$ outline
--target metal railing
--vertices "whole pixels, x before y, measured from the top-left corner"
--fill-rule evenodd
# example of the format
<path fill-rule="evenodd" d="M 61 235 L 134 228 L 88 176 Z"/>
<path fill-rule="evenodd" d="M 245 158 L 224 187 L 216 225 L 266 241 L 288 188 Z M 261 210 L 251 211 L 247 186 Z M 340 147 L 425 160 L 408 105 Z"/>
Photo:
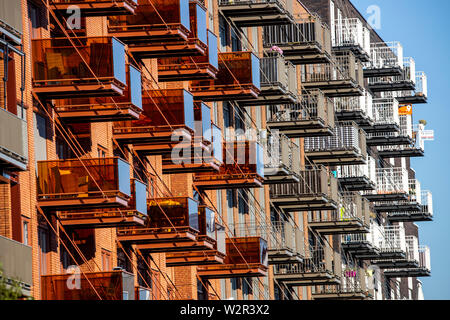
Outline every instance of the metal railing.
<path fill-rule="evenodd" d="M 382 228 L 378 225 L 374 223 L 370 223 L 370 233 L 353 234 L 343 235 L 341 237 L 341 242 L 344 244 L 357 244 L 366 243 L 371 245 L 375 249 L 380 249 L 380 245 L 383 237 L 383 232 Z"/>
<path fill-rule="evenodd" d="M 402 193 L 409 193 L 408 174 L 407 170 L 403 168 L 393 167 L 389 168 L 376 168 L 377 184 L 377 191 L 379 194 Z"/>
<path fill-rule="evenodd" d="M 316 211 L 309 212 L 308 219 L 310 223 L 319 222 L 329 222 L 350 221 L 357 220 L 364 224 L 369 225 L 370 221 L 369 213 L 367 205 L 367 200 L 363 200 L 360 194 L 356 193 L 349 192 L 345 192 L 339 195 L 339 205 L 337 210 L 325 211 L 322 212 Z"/>
<path fill-rule="evenodd" d="M 368 80 L 369 85 L 390 84 L 395 83 L 406 82 L 410 82 L 414 84 L 416 80 L 415 63 L 414 59 L 410 57 L 405 57 L 403 63 L 403 67 L 401 75 L 394 76 L 372 77 Z"/>
<path fill-rule="evenodd" d="M 359 97 L 336 97 L 333 99 L 335 111 L 337 112 L 360 111 L 371 120 L 373 117 L 373 96 L 366 90 L 364 90 L 364 95 Z"/>
<path fill-rule="evenodd" d="M 362 177 L 366 178 L 376 184 L 377 179 L 376 178 L 376 163 L 374 158 L 368 155 L 366 164 L 357 165 L 339 166 L 337 169 L 337 178 L 345 178 Z"/>
<path fill-rule="evenodd" d="M 300 103 L 284 105 L 277 107 L 268 107 L 267 120 L 269 122 L 286 122 L 308 120 L 317 120 L 322 122 L 330 127 L 334 127 L 334 120 L 335 116 L 331 99 L 325 97 L 321 91 L 317 90 L 306 94 L 302 94 L 299 98 Z"/>
<path fill-rule="evenodd" d="M 419 255 L 419 267 L 424 268 L 427 270 L 431 271 L 431 266 L 430 249 L 428 246 L 420 245 L 418 249 Z"/>
<path fill-rule="evenodd" d="M 406 248 L 406 259 L 409 261 L 419 263 L 419 247 L 418 240 L 416 236 L 408 235 L 409 236 L 405 236 Z"/>
<path fill-rule="evenodd" d="M 403 69 L 403 48 L 400 42 L 381 42 L 377 43 L 370 43 L 370 54 L 371 60 L 366 66 L 367 69 L 375 69 L 394 68 L 398 67 Z"/>
<path fill-rule="evenodd" d="M 354 122 L 338 122 L 333 130 L 333 136 L 319 137 L 306 137 L 304 140 L 304 146 L 305 152 L 324 151 L 347 150 L 354 150 L 356 151 L 365 157 L 367 153 L 366 150 L 366 139 L 365 132 L 360 129 Z"/>
<path fill-rule="evenodd" d="M 340 20 L 336 19 L 335 24 L 335 36 L 333 40 L 333 46 L 338 47 L 355 46 L 359 46 L 365 53 L 370 54 L 371 50 L 370 37 L 370 30 L 366 28 L 360 19 L 356 18 L 346 18 Z"/>
<path fill-rule="evenodd" d="M 290 139 L 285 135 L 274 130 L 267 134 L 267 139 L 262 139 L 265 152 L 265 166 L 266 172 L 272 170 L 277 171 L 282 168 L 286 168 L 293 173 L 298 173 L 300 170 L 300 164 L 297 160 L 300 155 L 300 147 L 291 139 Z"/>
<path fill-rule="evenodd" d="M 297 89 L 296 69 L 294 65 L 286 60 L 280 53 L 274 52 L 270 52 L 260 59 L 261 69 L 261 87 L 263 91 L 265 86 L 266 87 L 278 86 L 282 89 L 292 94 L 296 95 Z"/>
<path fill-rule="evenodd" d="M 398 106 L 398 101 L 394 98 L 377 98 L 373 100 L 373 116 L 375 123 L 380 125 L 387 124 L 395 124 L 400 125 L 398 110 L 399 104 Z"/>
<path fill-rule="evenodd" d="M 406 242 L 405 231 L 404 227 L 399 225 L 393 226 L 384 226 L 382 230 L 384 236 L 381 240 L 379 245 L 382 252 L 394 252 L 392 251 L 401 252 L 406 252 Z"/>

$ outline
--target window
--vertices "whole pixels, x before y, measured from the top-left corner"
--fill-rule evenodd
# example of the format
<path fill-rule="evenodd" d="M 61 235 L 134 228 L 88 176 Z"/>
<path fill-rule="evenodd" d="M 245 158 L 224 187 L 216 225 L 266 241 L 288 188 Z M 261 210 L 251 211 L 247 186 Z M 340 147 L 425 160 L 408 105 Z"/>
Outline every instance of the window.
<path fill-rule="evenodd" d="M 102 260 L 102 270 L 105 271 L 110 271 L 112 270 L 112 266 L 111 253 L 110 251 L 104 249 L 103 248 L 101 252 Z"/>
<path fill-rule="evenodd" d="M 28 218 L 27 220 L 23 220 L 22 225 L 22 233 L 23 241 L 22 239 L 23 244 L 28 245 L 29 245 L 29 223 Z"/>
<path fill-rule="evenodd" d="M 243 294 L 243 299 L 245 300 L 249 300 L 251 295 L 253 294 L 252 279 L 253 278 L 242 278 L 243 284 L 242 288 Z"/>
<path fill-rule="evenodd" d="M 225 52 L 227 51 L 227 47 L 229 44 L 228 35 L 229 37 L 228 30 L 228 25 L 224 18 L 221 15 L 219 18 L 219 30 L 220 46 L 220 50 L 221 52 Z"/>
<path fill-rule="evenodd" d="M 242 46 L 241 41 L 239 35 L 234 28 L 231 28 L 231 44 L 232 50 L 233 52 L 238 51 L 242 51 Z"/>
<path fill-rule="evenodd" d="M 208 11 L 209 23 L 208 27 L 210 31 L 214 32 L 215 29 L 214 24 L 214 0 L 208 0 Z"/>
<path fill-rule="evenodd" d="M 29 27 L 29 31 L 32 38 L 33 39 L 38 39 L 42 38 L 42 34 L 41 29 L 44 25 L 43 18 L 43 14 L 40 8 L 29 1 L 28 4 Z"/>

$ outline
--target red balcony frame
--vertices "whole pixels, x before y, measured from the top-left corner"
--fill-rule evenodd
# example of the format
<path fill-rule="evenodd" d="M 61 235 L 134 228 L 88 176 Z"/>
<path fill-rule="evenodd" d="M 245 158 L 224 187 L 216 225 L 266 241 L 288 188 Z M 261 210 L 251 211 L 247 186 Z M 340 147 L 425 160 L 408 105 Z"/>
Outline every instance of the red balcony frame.
<path fill-rule="evenodd" d="M 230 238 L 226 239 L 226 256 L 224 265 L 213 265 L 198 267 L 197 272 L 198 276 L 205 279 L 221 279 L 243 277 L 265 277 L 268 273 L 268 251 L 267 242 L 260 237 L 241 237 L 239 238 Z"/>
<path fill-rule="evenodd" d="M 192 3 L 187 6 L 183 0 L 152 0 L 152 5 L 144 0 L 138 0 L 139 5 L 134 16 L 129 16 L 109 17 L 108 24 L 108 33 L 117 37 L 129 45 L 129 50 L 136 58 L 141 59 L 186 56 L 205 55 L 207 47 L 207 43 L 202 43 L 197 37 L 196 31 L 197 21 L 196 7 L 201 7 L 206 11 L 204 7 L 196 3 Z M 190 16 L 190 21 L 183 21 L 184 16 Z M 185 11 L 189 11 L 188 15 Z"/>
<path fill-rule="evenodd" d="M 125 55 L 126 55 L 125 45 L 114 37 L 78 37 L 69 39 L 65 38 L 39 39 L 32 40 L 33 64 L 33 91 L 38 94 L 48 99 L 59 99 L 79 97 L 97 97 L 122 96 L 126 87 Z"/>
<path fill-rule="evenodd" d="M 132 65 L 128 65 L 127 72 L 127 86 L 124 92 L 123 96 L 115 97 L 94 97 L 67 99 L 57 100 L 54 105 L 54 109 L 59 117 L 66 123 L 100 122 L 121 121 L 134 120 L 139 119 L 142 109 L 142 91 L 140 88 L 138 93 L 133 91 L 132 87 L 140 85 L 140 75 L 140 71 Z M 131 72 L 135 76 L 139 73 L 139 79 L 131 78 Z M 139 83 L 134 83 L 138 79 Z"/>
<path fill-rule="evenodd" d="M 244 100 L 257 98 L 260 92 L 260 72 L 259 59 L 251 52 L 229 52 L 225 53 L 219 53 L 219 71 L 215 80 L 196 80 L 191 82 L 190 90 L 196 100 L 200 100 L 206 102 L 214 101 L 237 100 Z"/>
<path fill-rule="evenodd" d="M 130 15 L 134 14 L 137 7 L 136 1 L 132 0 L 119 0 L 117 1 L 105 0 L 54 0 L 51 3 L 51 8 L 56 11 L 62 14 L 66 14 L 68 9 L 72 6 L 77 6 L 81 11 L 81 15 L 89 17 L 94 16 L 126 15 Z"/>
<path fill-rule="evenodd" d="M 40 207 L 51 210 L 77 210 L 97 208 L 125 207 L 129 205 L 131 193 L 130 186 L 130 167 L 128 163 L 117 157 L 112 158 L 86 159 L 74 159 L 47 161 L 38 161 L 38 203 Z"/>
<path fill-rule="evenodd" d="M 144 155 L 155 155 L 170 154 L 173 148 L 182 142 L 188 146 L 193 138 L 195 130 L 194 121 L 194 113 L 193 98 L 190 93 L 182 89 L 169 89 L 165 90 L 144 90 L 143 95 L 143 112 L 138 120 L 118 122 L 114 123 L 113 132 L 114 138 L 120 143 L 129 144 L 133 145 L 134 150 Z M 173 141 L 172 137 L 175 131 L 180 139 L 180 141 Z"/>

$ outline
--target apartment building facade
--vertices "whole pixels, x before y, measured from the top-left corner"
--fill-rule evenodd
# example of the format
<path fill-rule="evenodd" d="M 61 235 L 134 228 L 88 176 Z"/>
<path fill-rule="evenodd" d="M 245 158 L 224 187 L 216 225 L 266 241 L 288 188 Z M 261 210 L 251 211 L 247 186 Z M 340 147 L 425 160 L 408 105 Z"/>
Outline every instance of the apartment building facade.
<path fill-rule="evenodd" d="M 420 276 L 430 276 L 430 249 L 419 244 L 418 221 L 432 221 L 432 192 L 422 190 L 408 159 L 424 155 L 425 123 L 413 124 L 413 105 L 427 102 L 426 73 L 416 72 L 413 58 L 404 58 L 400 42 L 384 42 L 348 0 L 312 0 L 130 0 L 114 1 L 0 0 L 0 71 L 3 81 L 0 92 L 0 258 L 7 279 L 18 279 L 24 295 L 44 300 L 99 299 L 110 300 L 234 299 L 238 300 L 311 299 L 422 299 Z"/>

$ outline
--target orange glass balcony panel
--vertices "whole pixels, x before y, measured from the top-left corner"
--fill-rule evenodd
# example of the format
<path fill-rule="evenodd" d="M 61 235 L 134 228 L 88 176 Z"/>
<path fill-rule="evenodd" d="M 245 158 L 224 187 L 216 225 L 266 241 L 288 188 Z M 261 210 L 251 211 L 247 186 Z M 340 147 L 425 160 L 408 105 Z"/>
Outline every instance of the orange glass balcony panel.
<path fill-rule="evenodd" d="M 66 123 L 81 122 L 100 122 L 119 121 L 134 120 L 138 119 L 142 111 L 142 93 L 141 72 L 133 66 L 129 65 L 127 69 L 127 86 L 124 92 L 123 96 L 113 97 L 93 97 L 66 99 L 56 100 L 54 108 L 58 115 Z"/>
<path fill-rule="evenodd" d="M 240 141 L 238 142 L 228 142 L 223 144 L 223 153 L 224 161 L 217 174 L 213 173 L 197 173 L 194 177 L 194 183 L 199 188 L 207 190 L 214 190 L 238 188 L 243 188 L 262 187 L 264 179 L 264 166 L 262 149 L 258 142 L 250 141 Z"/>
<path fill-rule="evenodd" d="M 47 275 L 41 277 L 41 295 L 42 300 L 134 300 L 134 275 L 123 271 L 112 271 L 110 272 L 80 273 L 79 275 L 69 274 Z M 75 283 L 74 276 L 79 276 L 79 283 Z M 72 287 L 67 284 L 74 284 Z"/>
<path fill-rule="evenodd" d="M 58 213 L 59 220 L 63 225 L 72 227 L 73 228 L 112 228 L 133 225 L 141 226 L 144 225 L 147 215 L 147 186 L 139 180 L 132 179 L 131 184 L 131 197 L 128 206 L 122 209 L 118 208 L 100 209 L 94 209 L 87 211 L 80 210 L 72 211 L 63 211 Z"/>
<path fill-rule="evenodd" d="M 192 137 L 195 129 L 194 120 L 194 107 L 192 94 L 182 89 L 168 89 L 166 90 L 145 90 L 142 95 L 143 99 L 143 111 L 140 116 L 139 120 L 118 122 L 114 124 L 114 133 L 115 139 L 132 144 L 172 141 L 171 137 L 175 130 L 186 132 Z"/>
<path fill-rule="evenodd" d="M 127 207 L 131 196 L 130 183 L 130 164 L 119 158 L 102 158 L 100 159 L 75 159 L 48 161 L 38 161 L 38 202 L 41 207 L 56 210 L 79 210 L 83 208 Z"/>
<path fill-rule="evenodd" d="M 241 277 L 253 277 L 266 276 L 268 268 L 268 249 L 267 242 L 263 239 L 259 237 L 243 237 L 239 238 L 228 238 L 226 241 L 226 257 L 223 265 L 215 265 L 200 267 L 198 269 L 198 275 L 201 277 L 211 279 L 217 279 Z"/>
<path fill-rule="evenodd" d="M 218 60 L 219 71 L 215 80 L 196 80 L 191 82 L 191 91 L 196 100 L 209 101 L 239 100 L 246 99 L 257 98 L 260 92 L 260 60 L 251 52 L 230 52 L 226 53 L 219 53 Z"/>
<path fill-rule="evenodd" d="M 68 39 L 64 38 L 42 39 L 32 40 L 33 66 L 33 90 L 37 93 L 50 99 L 74 98 L 75 97 L 110 96 L 123 95 L 126 85 L 125 45 L 113 37 L 80 37 Z"/>
<path fill-rule="evenodd" d="M 73 6 L 77 6 L 80 10 L 82 16 L 98 16 L 119 15 L 123 15 L 134 14 L 137 7 L 137 0 L 122 0 L 116 1 L 96 0 L 53 0 L 51 3 L 51 8 L 63 14 L 69 12 L 73 12 L 69 10 Z"/>

